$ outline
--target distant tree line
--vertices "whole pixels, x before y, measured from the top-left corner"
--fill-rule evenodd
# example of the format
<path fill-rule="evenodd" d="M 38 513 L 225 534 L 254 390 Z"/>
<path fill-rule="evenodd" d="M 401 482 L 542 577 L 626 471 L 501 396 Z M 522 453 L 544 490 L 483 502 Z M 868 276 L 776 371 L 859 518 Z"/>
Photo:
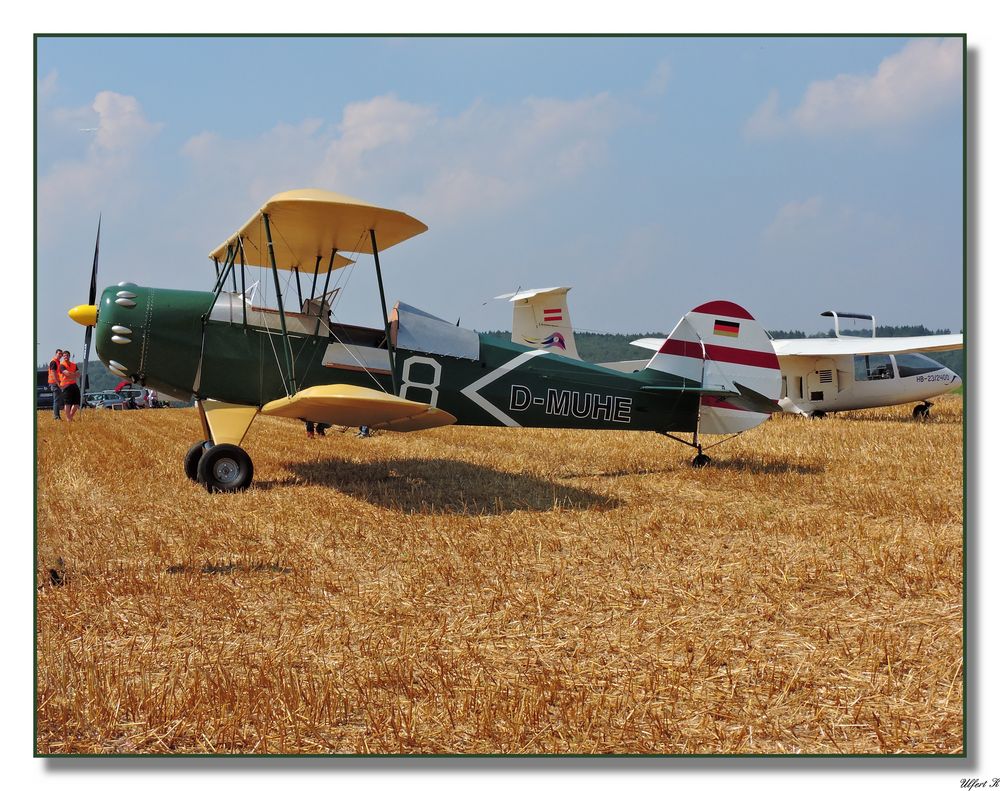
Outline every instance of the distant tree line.
<path fill-rule="evenodd" d="M 883 325 L 877 325 L 876 330 L 876 337 L 906 337 L 930 335 L 940 335 L 951 334 L 951 329 L 930 330 L 923 325 L 901 325 L 897 326 Z M 823 332 L 817 332 L 808 335 L 801 331 L 773 330 L 768 331 L 772 338 L 779 339 L 828 338 L 836 337 L 833 328 Z M 870 336 L 870 331 L 855 329 L 841 329 L 841 334 L 866 337 Z"/>

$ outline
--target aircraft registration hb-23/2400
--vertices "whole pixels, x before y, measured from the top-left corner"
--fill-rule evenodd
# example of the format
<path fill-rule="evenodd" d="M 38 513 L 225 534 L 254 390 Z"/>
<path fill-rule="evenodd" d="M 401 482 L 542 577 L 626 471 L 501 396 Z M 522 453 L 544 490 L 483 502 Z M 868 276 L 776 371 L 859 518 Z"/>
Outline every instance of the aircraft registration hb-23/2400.
<path fill-rule="evenodd" d="M 117 375 L 181 398 L 194 397 L 204 433 L 184 457 L 185 473 L 211 491 L 239 491 L 251 485 L 253 462 L 240 446 L 257 414 L 407 432 L 452 424 L 491 426 L 642 430 L 669 436 L 696 449 L 695 466 L 706 464 L 702 435 L 735 435 L 760 424 L 776 411 L 781 388 L 779 365 L 766 332 L 745 309 L 727 300 L 704 303 L 683 317 L 666 343 L 638 372 L 622 372 L 478 334 L 401 303 L 387 311 L 379 253 L 426 230 L 425 224 L 405 214 L 331 192 L 311 189 L 278 193 L 209 255 L 217 271 L 212 291 L 168 290 L 123 283 L 107 288 L 96 300 L 96 252 L 90 303 L 73 308 L 69 315 L 95 333 L 98 357 Z M 372 329 L 335 322 L 332 311 L 340 289 L 329 289 L 332 272 L 357 263 L 342 252 L 373 256 L 384 326 Z M 253 304 L 256 291 L 247 287 L 246 267 L 270 269 L 277 307 Z M 283 291 L 278 270 L 287 272 L 288 287 Z"/>

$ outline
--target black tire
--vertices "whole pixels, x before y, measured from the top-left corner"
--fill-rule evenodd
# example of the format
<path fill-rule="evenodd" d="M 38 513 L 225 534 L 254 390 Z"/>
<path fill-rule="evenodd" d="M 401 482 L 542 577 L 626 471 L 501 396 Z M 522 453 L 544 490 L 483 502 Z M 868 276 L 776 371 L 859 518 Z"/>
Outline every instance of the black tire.
<path fill-rule="evenodd" d="M 189 448 L 184 458 L 184 469 L 186 476 L 193 481 L 198 481 L 198 466 L 204 452 L 212 444 L 207 441 L 198 441 Z"/>
<path fill-rule="evenodd" d="M 710 457 L 702 453 L 698 453 L 691 462 L 693 467 L 700 468 L 708 465 L 711 461 Z"/>
<path fill-rule="evenodd" d="M 817 419 L 822 419 L 826 417 L 826 413 L 821 410 L 817 410 L 810 413 L 810 417 Z"/>
<path fill-rule="evenodd" d="M 206 449 L 198 464 L 198 479 L 209 492 L 236 492 L 244 490 L 252 484 L 254 470 L 253 464 L 248 454 L 238 446 L 230 444 L 218 444 Z"/>
<path fill-rule="evenodd" d="M 922 402 L 914 407 L 912 415 L 915 420 L 926 420 L 929 416 L 930 405 Z"/>

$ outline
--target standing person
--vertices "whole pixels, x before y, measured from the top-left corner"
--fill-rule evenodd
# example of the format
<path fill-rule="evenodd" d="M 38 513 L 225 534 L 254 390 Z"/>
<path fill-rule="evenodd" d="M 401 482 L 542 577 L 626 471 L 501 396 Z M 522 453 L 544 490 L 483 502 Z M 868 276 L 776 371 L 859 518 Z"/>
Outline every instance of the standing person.
<path fill-rule="evenodd" d="M 326 429 L 330 427 L 330 424 L 305 420 L 303 419 L 306 425 L 307 438 L 313 439 L 317 434 L 321 437 L 326 437 Z"/>
<path fill-rule="evenodd" d="M 57 349 L 48 366 L 48 385 L 53 397 L 53 416 L 55 420 L 61 420 L 60 413 L 63 406 L 62 392 L 59 382 L 59 367 L 61 363 L 62 349 Z"/>
<path fill-rule="evenodd" d="M 80 374 L 77 366 L 71 359 L 70 351 L 64 351 L 62 355 L 62 361 L 59 368 L 59 383 L 62 389 L 62 395 L 67 422 L 72 422 L 80 406 L 81 394 L 78 383 Z"/>

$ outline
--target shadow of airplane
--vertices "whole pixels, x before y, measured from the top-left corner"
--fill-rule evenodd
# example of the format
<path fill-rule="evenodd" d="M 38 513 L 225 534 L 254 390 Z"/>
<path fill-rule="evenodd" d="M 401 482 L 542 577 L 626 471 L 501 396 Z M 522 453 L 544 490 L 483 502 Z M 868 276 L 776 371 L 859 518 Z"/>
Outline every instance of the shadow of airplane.
<path fill-rule="evenodd" d="M 604 510 L 616 507 L 621 503 L 617 499 L 570 486 L 528 473 L 515 474 L 456 460 L 419 458 L 355 462 L 338 459 L 291 463 L 285 466 L 295 475 L 294 481 L 255 481 L 254 487 L 260 489 L 306 485 L 325 486 L 372 504 L 409 513 L 434 512 L 493 515 L 519 510 L 540 511 L 559 509 L 579 510 L 590 509 Z"/>

